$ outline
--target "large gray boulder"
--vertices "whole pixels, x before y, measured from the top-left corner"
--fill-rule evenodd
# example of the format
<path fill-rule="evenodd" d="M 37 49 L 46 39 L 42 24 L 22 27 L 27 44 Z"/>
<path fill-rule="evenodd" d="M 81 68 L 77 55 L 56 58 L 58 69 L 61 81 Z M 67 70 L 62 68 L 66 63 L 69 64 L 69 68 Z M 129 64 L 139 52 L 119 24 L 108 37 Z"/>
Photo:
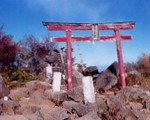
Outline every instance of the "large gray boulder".
<path fill-rule="evenodd" d="M 95 81 L 96 81 L 96 85 L 95 83 L 96 90 L 104 90 L 105 91 L 111 88 L 112 88 L 112 86 L 116 85 L 118 81 L 117 82 L 117 77 L 119 74 L 118 62 L 114 61 L 116 62 L 114 62 L 104 71 L 100 73 L 98 77 Z"/>
<path fill-rule="evenodd" d="M 70 90 L 69 90 L 67 94 L 69 95 L 67 96 L 73 100 L 78 102 L 79 101 L 83 101 L 84 99 L 83 91 L 83 87 L 82 86 L 78 86 L 78 87 L 73 88 Z"/>
<path fill-rule="evenodd" d="M 108 70 L 106 70 L 100 74 L 99 75 L 97 79 L 96 78 L 96 82 L 95 86 L 96 90 L 104 90 L 105 91 L 109 89 L 113 86 L 116 85 L 117 81 L 117 77 L 111 72 Z"/>
<path fill-rule="evenodd" d="M 83 84 L 82 83 L 83 74 L 74 69 L 73 72 L 73 87 L 77 87 Z"/>
<path fill-rule="evenodd" d="M 87 67 L 84 71 L 84 76 L 93 76 L 93 78 L 99 77 L 98 76 L 99 72 L 97 66 L 91 66 Z"/>
<path fill-rule="evenodd" d="M 112 63 L 107 69 L 108 70 L 116 76 L 120 75 L 119 74 L 119 69 L 118 62 L 116 61 Z"/>
<path fill-rule="evenodd" d="M 4 96 L 8 96 L 10 92 L 9 88 L 7 87 L 6 86 L 6 85 L 3 80 L 2 76 L 0 74 L 0 98 L 3 98 Z"/>

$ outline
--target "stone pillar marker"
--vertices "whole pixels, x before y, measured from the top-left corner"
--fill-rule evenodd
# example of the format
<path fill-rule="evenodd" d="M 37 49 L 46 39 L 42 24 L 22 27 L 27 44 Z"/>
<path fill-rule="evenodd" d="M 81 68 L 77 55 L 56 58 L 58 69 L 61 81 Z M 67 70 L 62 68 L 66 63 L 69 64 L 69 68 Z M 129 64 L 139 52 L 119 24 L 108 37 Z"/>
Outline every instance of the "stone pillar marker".
<path fill-rule="evenodd" d="M 52 75 L 53 71 L 52 70 L 52 66 L 49 64 L 48 63 L 45 69 L 46 74 L 45 72 L 46 76 L 46 80 L 45 81 L 49 82 L 50 79 L 52 79 Z"/>
<path fill-rule="evenodd" d="M 92 76 L 87 76 L 82 78 L 83 88 L 84 99 L 85 103 L 94 103 L 95 101 L 95 94 L 94 89 L 93 80 Z"/>
<path fill-rule="evenodd" d="M 53 76 L 52 88 L 54 92 L 59 92 L 60 91 L 61 83 L 61 77 L 62 73 L 60 72 L 55 72 L 54 71 Z"/>

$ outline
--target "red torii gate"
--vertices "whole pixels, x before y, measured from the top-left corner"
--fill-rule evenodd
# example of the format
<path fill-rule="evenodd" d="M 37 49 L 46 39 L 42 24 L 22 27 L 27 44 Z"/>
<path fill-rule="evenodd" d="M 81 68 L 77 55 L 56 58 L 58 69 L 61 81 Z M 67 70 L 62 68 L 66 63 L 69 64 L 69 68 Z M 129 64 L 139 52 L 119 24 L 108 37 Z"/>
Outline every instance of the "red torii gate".
<path fill-rule="evenodd" d="M 67 50 L 67 66 L 68 84 L 68 89 L 69 91 L 72 87 L 72 51 L 71 42 L 74 41 L 85 41 L 100 40 L 104 41 L 109 40 L 116 40 L 117 54 L 118 58 L 119 70 L 120 73 L 119 73 L 121 81 L 122 88 L 126 86 L 126 83 L 124 73 L 123 59 L 122 55 L 121 40 L 129 40 L 133 38 L 129 35 L 124 35 L 126 36 L 120 35 L 120 30 L 132 29 L 134 27 L 135 23 L 136 22 L 124 22 L 106 23 L 71 23 L 53 22 L 42 22 L 44 26 L 45 26 L 49 29 L 47 30 L 60 31 L 66 31 L 66 37 L 56 37 L 52 38 L 52 41 L 57 42 L 66 42 Z M 75 37 L 71 36 L 71 31 L 74 30 L 92 30 L 92 36 L 80 37 Z M 114 35 L 110 36 L 99 36 L 99 30 L 112 30 L 114 31 Z"/>

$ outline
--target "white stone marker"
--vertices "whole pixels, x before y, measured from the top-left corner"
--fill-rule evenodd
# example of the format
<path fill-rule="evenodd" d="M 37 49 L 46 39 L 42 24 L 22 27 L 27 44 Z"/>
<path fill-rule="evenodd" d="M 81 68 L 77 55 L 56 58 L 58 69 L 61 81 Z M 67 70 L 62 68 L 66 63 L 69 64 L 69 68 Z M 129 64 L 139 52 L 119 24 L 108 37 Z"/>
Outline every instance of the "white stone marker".
<path fill-rule="evenodd" d="M 50 64 L 47 64 L 46 69 L 46 78 L 49 79 L 52 77 L 52 72 L 53 74 L 52 67 Z"/>
<path fill-rule="evenodd" d="M 52 87 L 54 92 L 56 92 L 60 91 L 61 83 L 61 77 L 62 73 L 60 72 L 54 72 L 53 75 L 53 80 Z"/>
<path fill-rule="evenodd" d="M 85 103 L 94 103 L 95 101 L 95 96 L 94 89 L 93 80 L 91 76 L 87 76 L 82 78 L 83 88 L 84 99 Z"/>

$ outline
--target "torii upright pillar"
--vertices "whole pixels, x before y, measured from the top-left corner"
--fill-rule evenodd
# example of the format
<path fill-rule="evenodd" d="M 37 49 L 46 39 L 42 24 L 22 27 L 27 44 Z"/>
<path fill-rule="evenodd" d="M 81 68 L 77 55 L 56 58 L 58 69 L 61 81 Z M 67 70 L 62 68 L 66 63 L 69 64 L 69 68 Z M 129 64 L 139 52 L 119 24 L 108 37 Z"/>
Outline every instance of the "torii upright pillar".
<path fill-rule="evenodd" d="M 121 41 L 120 37 L 119 30 L 114 30 L 116 38 L 116 45 L 118 60 L 119 68 L 120 74 L 119 72 L 120 76 L 121 82 L 123 89 L 126 85 L 126 84 L 124 72 L 123 58 L 122 54 Z"/>
<path fill-rule="evenodd" d="M 68 78 L 68 82 L 67 87 L 69 91 L 72 87 L 72 53 L 71 40 L 71 30 L 66 30 L 66 34 L 67 42 L 66 41 L 67 47 L 67 70 Z"/>
<path fill-rule="evenodd" d="M 134 27 L 135 23 L 136 22 L 125 22 L 107 23 L 70 23 L 52 22 L 43 22 L 43 25 L 47 27 L 49 31 L 50 30 L 60 31 L 61 30 L 66 31 L 66 37 L 55 37 L 51 39 L 55 42 L 66 42 L 67 50 L 67 66 L 68 84 L 68 89 L 69 91 L 72 87 L 72 53 L 71 42 L 74 41 L 85 41 L 100 40 L 104 41 L 109 40 L 116 40 L 116 44 L 118 60 L 119 68 L 119 73 L 121 81 L 122 88 L 126 86 L 126 83 L 124 73 L 123 59 L 121 45 L 121 40 L 129 40 L 133 37 L 129 36 L 126 36 L 120 35 L 119 31 L 122 30 L 131 29 Z M 74 30 L 92 30 L 92 36 L 76 37 L 72 37 L 71 35 L 71 31 Z M 110 36 L 99 36 L 99 30 L 112 30 L 114 31 L 114 35 Z"/>

